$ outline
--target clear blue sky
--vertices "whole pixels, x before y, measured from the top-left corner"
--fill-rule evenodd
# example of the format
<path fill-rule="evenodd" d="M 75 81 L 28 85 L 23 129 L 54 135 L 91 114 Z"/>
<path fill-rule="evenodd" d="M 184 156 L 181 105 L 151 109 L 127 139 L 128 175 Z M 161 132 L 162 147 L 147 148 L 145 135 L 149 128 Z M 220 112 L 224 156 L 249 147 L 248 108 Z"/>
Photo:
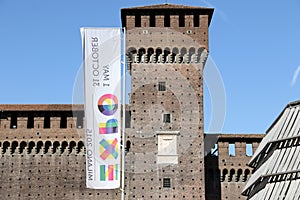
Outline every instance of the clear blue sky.
<path fill-rule="evenodd" d="M 250 1 L 230 0 L 226 1 L 214 0 L 209 1 L 193 0 L 184 1 L 174 0 L 168 0 L 169 3 L 211 7 L 215 8 L 214 14 L 210 28 L 210 55 L 220 72 L 225 85 L 227 100 L 227 108 L 226 118 L 223 130 L 224 133 L 264 133 L 288 102 L 300 99 L 300 81 L 295 74 L 300 63 L 300 0 L 285 1 L 271 0 L 262 1 L 254 0 Z M 4 104 L 21 103 L 72 103 L 72 92 L 76 74 L 82 62 L 81 48 L 80 27 L 120 27 L 120 8 L 127 7 L 164 3 L 164 0 L 130 0 L 126 1 L 110 0 L 53 0 L 49 1 L 41 0 L 0 0 L 0 58 L 1 62 L 0 75 L 0 84 L 1 94 L 0 103 Z M 206 125 L 209 120 L 209 105 L 206 109 Z M 209 98 L 206 94 L 205 103 L 209 102 Z"/>

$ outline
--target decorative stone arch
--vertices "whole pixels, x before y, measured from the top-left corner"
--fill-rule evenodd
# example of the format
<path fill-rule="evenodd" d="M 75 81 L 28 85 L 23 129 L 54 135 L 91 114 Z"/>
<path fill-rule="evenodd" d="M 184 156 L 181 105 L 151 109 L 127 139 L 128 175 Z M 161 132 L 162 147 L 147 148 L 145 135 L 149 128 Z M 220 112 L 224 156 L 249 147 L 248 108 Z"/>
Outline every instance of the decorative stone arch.
<path fill-rule="evenodd" d="M 20 143 L 19 148 L 19 152 L 21 155 L 24 151 L 24 150 L 27 146 L 27 142 L 23 141 L 21 142 Z"/>
<path fill-rule="evenodd" d="M 76 142 L 74 141 L 70 141 L 68 150 L 70 151 L 67 153 L 71 154 L 72 152 L 76 147 Z"/>
<path fill-rule="evenodd" d="M 31 154 L 33 149 L 35 146 L 35 142 L 34 141 L 30 141 L 28 144 L 27 153 L 30 154 Z"/>
<path fill-rule="evenodd" d="M 38 141 L 36 147 L 36 153 L 38 154 L 41 150 L 43 146 L 43 141 Z"/>
<path fill-rule="evenodd" d="M 54 155 L 58 150 L 60 146 L 60 142 L 58 141 L 55 141 L 53 142 L 52 151 Z"/>
<path fill-rule="evenodd" d="M 144 63 L 145 61 L 145 59 L 146 49 L 142 47 L 142 49 L 141 47 L 138 51 L 138 55 L 139 61 L 140 62 Z M 146 59 L 147 61 L 147 58 Z"/>
<path fill-rule="evenodd" d="M 241 180 L 241 177 L 243 173 L 243 170 L 242 169 L 238 169 L 236 176 L 235 180 L 236 179 L 235 181 L 238 182 Z"/>
<path fill-rule="evenodd" d="M 44 148 L 44 152 L 45 154 L 48 153 L 49 150 L 52 145 L 52 142 L 48 140 L 45 142 Z"/>
<path fill-rule="evenodd" d="M 137 53 L 137 52 L 136 48 L 132 47 L 128 48 L 127 52 L 126 56 L 127 54 L 128 60 L 129 62 L 133 62 Z"/>
<path fill-rule="evenodd" d="M 61 154 L 63 154 L 65 150 L 68 146 L 68 142 L 67 141 L 63 141 L 61 144 Z"/>
<path fill-rule="evenodd" d="M 147 49 L 147 56 L 150 63 L 152 63 L 154 59 L 155 53 L 154 48 L 151 47 Z"/>
<path fill-rule="evenodd" d="M 179 50 L 177 47 L 174 47 L 172 50 L 172 55 L 171 56 L 172 62 L 177 63 L 178 62 L 177 58 L 178 60 Z"/>
<path fill-rule="evenodd" d="M 204 47 L 200 47 L 198 50 L 197 55 L 198 53 L 197 58 L 197 63 L 199 63 L 201 59 L 202 53 L 204 52 L 205 48 Z"/>
<path fill-rule="evenodd" d="M 234 177 L 235 173 L 235 169 L 231 169 L 230 172 L 228 179 L 228 182 L 231 182 L 233 177 Z"/>
<path fill-rule="evenodd" d="M 84 151 L 84 145 L 83 141 L 78 141 L 77 146 L 77 153 L 80 153 L 83 149 Z"/>
<path fill-rule="evenodd" d="M 170 59 L 169 54 L 170 56 L 171 52 L 170 48 L 166 47 L 164 50 L 163 55 L 163 62 L 168 62 L 166 63 L 171 62 Z"/>
<path fill-rule="evenodd" d="M 161 48 L 159 47 L 157 48 L 156 48 L 155 52 L 157 60 L 156 62 L 160 63 L 162 60 L 162 54 L 163 52 Z"/>
<path fill-rule="evenodd" d="M 19 144 L 18 145 L 18 141 L 12 141 L 11 146 L 11 154 L 14 154 Z"/>
<path fill-rule="evenodd" d="M 184 63 L 185 59 L 185 55 L 187 54 L 187 49 L 184 47 L 180 49 L 179 57 L 178 62 L 180 63 Z"/>
<path fill-rule="evenodd" d="M 251 170 L 247 169 L 244 171 L 243 182 L 246 182 L 247 181 L 250 174 L 250 171 Z"/>
<path fill-rule="evenodd" d="M 228 171 L 225 167 L 222 171 L 222 176 L 221 177 L 222 181 L 225 181 L 227 176 L 228 176 Z"/>
<path fill-rule="evenodd" d="M 10 146 L 10 142 L 8 141 L 4 141 L 3 144 L 2 150 L 3 154 L 6 153 L 6 152 Z"/>
<path fill-rule="evenodd" d="M 192 47 L 189 49 L 188 58 L 191 63 L 197 63 L 197 57 L 198 57 L 196 53 L 196 49 L 193 47 Z"/>

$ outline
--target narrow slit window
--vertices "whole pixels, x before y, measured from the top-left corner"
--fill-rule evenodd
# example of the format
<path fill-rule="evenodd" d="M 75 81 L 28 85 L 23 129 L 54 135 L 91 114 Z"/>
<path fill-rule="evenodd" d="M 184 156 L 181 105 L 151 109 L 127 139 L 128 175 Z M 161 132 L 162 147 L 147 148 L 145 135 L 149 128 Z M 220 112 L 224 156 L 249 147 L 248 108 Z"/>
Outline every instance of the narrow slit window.
<path fill-rule="evenodd" d="M 159 82 L 158 85 L 158 91 L 166 91 L 166 83 L 164 82 Z"/>

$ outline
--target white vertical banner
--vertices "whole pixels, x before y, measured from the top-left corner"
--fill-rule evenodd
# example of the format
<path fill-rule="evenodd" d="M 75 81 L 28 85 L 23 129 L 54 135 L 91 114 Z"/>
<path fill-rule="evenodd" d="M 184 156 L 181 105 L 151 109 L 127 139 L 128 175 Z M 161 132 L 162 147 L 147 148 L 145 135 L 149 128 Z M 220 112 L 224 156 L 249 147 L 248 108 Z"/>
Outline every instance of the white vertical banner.
<path fill-rule="evenodd" d="M 81 28 L 82 44 L 83 48 L 84 70 L 85 106 L 86 138 L 85 142 L 86 150 L 86 184 L 87 188 L 100 189 L 114 189 L 120 187 L 120 159 L 121 155 L 120 148 L 120 136 L 121 124 L 120 122 L 121 106 L 120 102 L 121 100 L 121 37 L 120 28 Z"/>

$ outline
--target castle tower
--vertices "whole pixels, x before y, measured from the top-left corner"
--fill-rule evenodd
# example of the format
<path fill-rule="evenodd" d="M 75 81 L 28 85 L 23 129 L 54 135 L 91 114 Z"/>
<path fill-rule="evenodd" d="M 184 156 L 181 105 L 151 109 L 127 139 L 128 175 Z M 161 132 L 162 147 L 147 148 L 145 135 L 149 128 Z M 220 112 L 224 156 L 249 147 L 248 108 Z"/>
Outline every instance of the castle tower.
<path fill-rule="evenodd" d="M 208 29 L 214 9 L 208 8 L 167 4 L 140 7 L 121 9 L 122 26 L 126 28 L 126 46 L 128 62 L 128 69 L 131 76 L 130 112 L 131 116 L 130 128 L 126 129 L 126 140 L 125 175 L 126 199 L 205 199 L 204 141 L 203 116 L 203 69 L 208 51 Z"/>

